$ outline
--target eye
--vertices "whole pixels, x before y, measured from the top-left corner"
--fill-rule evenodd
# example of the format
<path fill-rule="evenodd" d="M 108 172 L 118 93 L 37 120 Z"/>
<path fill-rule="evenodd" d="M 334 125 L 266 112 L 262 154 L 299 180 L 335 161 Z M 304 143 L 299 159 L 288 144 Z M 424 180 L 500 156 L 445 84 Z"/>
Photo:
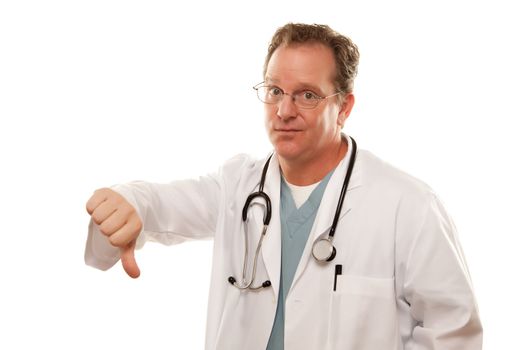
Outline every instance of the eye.
<path fill-rule="evenodd" d="M 273 97 L 277 97 L 283 94 L 283 92 L 280 88 L 276 87 L 273 87 L 271 86 L 267 88 L 268 90 L 268 94 Z"/>
<path fill-rule="evenodd" d="M 319 99 L 319 96 L 316 94 L 310 91 L 305 91 L 300 94 L 301 98 L 305 100 L 314 100 Z"/>

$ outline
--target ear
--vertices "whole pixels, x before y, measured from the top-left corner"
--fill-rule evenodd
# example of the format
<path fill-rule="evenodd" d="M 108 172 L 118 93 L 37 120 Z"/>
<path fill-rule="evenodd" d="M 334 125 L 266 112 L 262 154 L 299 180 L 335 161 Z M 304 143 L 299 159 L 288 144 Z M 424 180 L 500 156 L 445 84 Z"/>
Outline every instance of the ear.
<path fill-rule="evenodd" d="M 338 125 L 342 128 L 343 127 L 346 120 L 350 114 L 354 105 L 355 99 L 353 94 L 352 93 L 348 93 L 345 97 L 340 107 L 340 108 L 337 120 Z"/>

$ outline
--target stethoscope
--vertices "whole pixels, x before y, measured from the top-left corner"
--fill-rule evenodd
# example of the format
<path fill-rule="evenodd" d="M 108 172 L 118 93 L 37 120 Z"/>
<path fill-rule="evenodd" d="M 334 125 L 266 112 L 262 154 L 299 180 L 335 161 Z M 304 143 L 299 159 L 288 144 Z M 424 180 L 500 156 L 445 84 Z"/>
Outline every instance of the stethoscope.
<path fill-rule="evenodd" d="M 260 286 L 254 287 L 253 285 L 257 269 L 257 262 L 263 239 L 266 233 L 271 217 L 272 211 L 270 198 L 264 191 L 264 185 L 267 172 L 272 155 L 271 155 L 266 162 L 263 169 L 259 186 L 259 190 L 250 194 L 247 198 L 242 211 L 242 219 L 245 225 L 245 248 L 242 277 L 242 284 L 238 283 L 233 276 L 228 277 L 228 282 L 240 289 L 259 290 L 271 286 L 270 280 L 264 281 Z M 322 263 L 326 263 L 332 261 L 336 255 L 336 249 L 333 244 L 333 240 L 335 233 L 344 199 L 346 194 L 348 185 L 353 169 L 355 161 L 357 145 L 354 139 L 350 137 L 352 144 L 352 151 L 347 170 L 342 187 L 334 217 L 333 222 L 327 237 L 320 237 L 314 242 L 311 253 L 317 262 Z M 248 209 L 255 198 L 263 198 L 266 208 L 263 220 L 263 227 L 255 253 L 250 281 L 247 281 L 246 276 L 248 248 L 248 243 L 246 228 L 246 222 Z"/>

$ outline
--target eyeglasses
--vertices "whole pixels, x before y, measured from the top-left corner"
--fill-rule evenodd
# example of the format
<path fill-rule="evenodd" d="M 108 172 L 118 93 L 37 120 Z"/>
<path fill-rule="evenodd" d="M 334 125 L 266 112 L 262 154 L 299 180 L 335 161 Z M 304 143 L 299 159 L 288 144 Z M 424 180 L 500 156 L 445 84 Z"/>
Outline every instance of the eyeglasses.
<path fill-rule="evenodd" d="M 258 98 L 264 103 L 269 104 L 276 104 L 282 101 L 285 95 L 290 96 L 298 108 L 309 109 L 313 109 L 323 100 L 340 94 L 342 91 L 326 96 L 320 96 L 309 90 L 302 90 L 291 94 L 285 92 L 279 87 L 272 85 L 262 85 L 266 82 L 261 82 L 252 88 L 256 90 Z"/>

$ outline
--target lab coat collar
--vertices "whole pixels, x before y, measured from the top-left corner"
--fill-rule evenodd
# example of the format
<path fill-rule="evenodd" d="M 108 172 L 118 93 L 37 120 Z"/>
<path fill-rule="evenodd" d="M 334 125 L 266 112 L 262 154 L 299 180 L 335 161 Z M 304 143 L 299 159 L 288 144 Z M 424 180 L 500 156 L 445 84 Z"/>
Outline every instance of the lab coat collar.
<path fill-rule="evenodd" d="M 321 202 L 320 208 L 312 232 L 311 236 L 315 238 L 329 230 L 332 224 L 341 190 L 351 157 L 352 151 L 352 143 L 350 139 L 347 135 L 343 134 L 348 145 L 348 149 L 346 155 L 340 162 L 336 168 L 327 186 Z M 356 160 L 354 166 L 347 189 L 339 219 L 340 221 L 351 208 L 352 204 L 349 193 L 362 185 L 362 167 L 359 155 L 359 151 L 357 148 L 356 155 Z"/>

